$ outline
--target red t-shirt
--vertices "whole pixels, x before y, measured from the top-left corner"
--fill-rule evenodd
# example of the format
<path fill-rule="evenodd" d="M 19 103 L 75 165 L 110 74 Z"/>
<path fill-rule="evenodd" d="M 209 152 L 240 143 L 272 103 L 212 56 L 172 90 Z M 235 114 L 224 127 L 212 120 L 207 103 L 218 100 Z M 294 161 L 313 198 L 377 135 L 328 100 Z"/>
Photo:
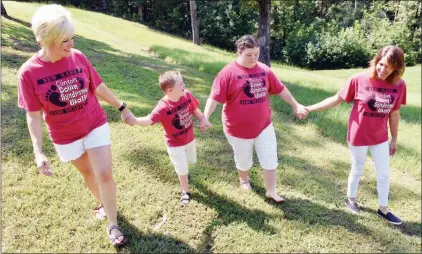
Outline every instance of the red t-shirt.
<path fill-rule="evenodd" d="M 269 104 L 269 94 L 278 94 L 282 92 L 285 87 L 275 75 L 269 67 L 264 64 L 259 62 L 252 68 L 247 68 L 240 65 L 235 61 L 226 65 L 218 74 L 214 80 L 211 92 L 211 98 L 216 101 L 224 104 L 223 109 L 222 120 L 225 132 L 231 136 L 246 139 L 252 139 L 257 137 L 271 122 L 271 110 Z"/>
<path fill-rule="evenodd" d="M 44 61 L 36 54 L 25 62 L 19 70 L 18 85 L 18 106 L 29 111 L 36 111 L 43 110 L 43 117 L 46 123 L 50 137 L 53 143 L 58 144 L 69 144 L 88 135 L 91 131 L 107 122 L 107 118 L 94 93 L 96 89 L 103 81 L 84 54 L 73 48 L 69 57 L 65 57 L 54 63 Z"/>
<path fill-rule="evenodd" d="M 341 98 L 348 103 L 353 101 L 353 105 L 348 124 L 348 134 L 347 139 L 350 144 L 356 146 L 367 146 L 379 144 L 388 141 L 388 120 L 391 111 L 400 109 L 401 105 L 406 105 L 406 83 L 401 79 L 397 86 L 382 80 L 371 78 L 367 72 L 362 72 L 351 77 L 346 84 L 338 93 Z"/>
<path fill-rule="evenodd" d="M 193 120 L 192 119 L 193 112 L 198 108 L 199 102 L 189 91 L 185 90 L 185 95 L 181 97 L 177 103 L 164 98 L 160 100 L 152 112 L 149 116 L 153 123 L 161 122 L 164 129 L 164 135 L 167 145 L 171 147 L 183 146 L 194 140 Z"/>

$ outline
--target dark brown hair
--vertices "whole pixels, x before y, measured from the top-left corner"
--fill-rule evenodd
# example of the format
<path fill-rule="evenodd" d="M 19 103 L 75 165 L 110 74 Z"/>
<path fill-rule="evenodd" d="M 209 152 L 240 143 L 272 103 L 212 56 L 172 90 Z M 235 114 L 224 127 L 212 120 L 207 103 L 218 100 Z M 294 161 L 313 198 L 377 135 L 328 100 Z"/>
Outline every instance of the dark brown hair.
<path fill-rule="evenodd" d="M 251 48 L 260 47 L 260 43 L 259 42 L 254 36 L 250 35 L 245 35 L 243 36 L 235 42 L 236 48 L 237 48 L 237 52 L 241 52 L 242 51 L 246 48 Z"/>
<path fill-rule="evenodd" d="M 390 83 L 397 84 L 400 80 L 404 72 L 405 68 L 404 57 L 404 53 L 402 49 L 398 47 L 393 45 L 389 45 L 384 47 L 380 49 L 375 57 L 370 61 L 369 72 L 372 78 L 376 78 L 377 76 L 376 66 L 381 59 L 385 56 L 388 63 L 394 70 L 385 80 Z"/>

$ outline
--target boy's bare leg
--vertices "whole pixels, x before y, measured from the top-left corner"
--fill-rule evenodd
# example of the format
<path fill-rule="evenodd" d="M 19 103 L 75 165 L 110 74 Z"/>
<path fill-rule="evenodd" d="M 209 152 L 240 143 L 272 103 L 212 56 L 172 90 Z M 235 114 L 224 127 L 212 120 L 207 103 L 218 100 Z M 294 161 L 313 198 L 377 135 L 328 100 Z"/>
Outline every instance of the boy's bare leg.
<path fill-rule="evenodd" d="M 189 192 L 190 192 L 188 180 L 188 175 L 178 175 L 179 180 L 181 187 L 182 191 L 186 193 Z"/>

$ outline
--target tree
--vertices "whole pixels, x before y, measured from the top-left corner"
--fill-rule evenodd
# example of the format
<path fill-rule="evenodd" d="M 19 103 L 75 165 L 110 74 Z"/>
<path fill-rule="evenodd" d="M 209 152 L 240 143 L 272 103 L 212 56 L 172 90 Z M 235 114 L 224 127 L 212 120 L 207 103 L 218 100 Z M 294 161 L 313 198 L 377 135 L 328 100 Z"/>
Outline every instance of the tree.
<path fill-rule="evenodd" d="M 259 61 L 264 63 L 270 67 L 270 16 L 271 4 L 271 0 L 258 0 L 259 2 L 259 20 L 258 35 L 258 39 L 260 43 L 260 52 Z"/>
<path fill-rule="evenodd" d="M 1 15 L 8 16 L 7 12 L 3 4 L 3 2 L 1 2 Z"/>
<path fill-rule="evenodd" d="M 197 45 L 200 45 L 199 29 L 197 16 L 197 12 L 196 1 L 194 0 L 190 0 L 190 9 L 191 19 L 192 33 L 193 43 Z"/>
<path fill-rule="evenodd" d="M 103 11 L 107 13 L 108 11 L 109 13 L 109 5 L 108 0 L 102 0 L 102 7 Z"/>

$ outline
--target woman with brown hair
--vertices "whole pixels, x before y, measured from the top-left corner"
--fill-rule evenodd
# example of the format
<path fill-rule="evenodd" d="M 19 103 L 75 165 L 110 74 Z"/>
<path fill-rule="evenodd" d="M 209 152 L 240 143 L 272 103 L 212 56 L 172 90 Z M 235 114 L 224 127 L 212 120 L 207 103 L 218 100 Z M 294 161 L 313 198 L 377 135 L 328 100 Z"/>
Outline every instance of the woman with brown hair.
<path fill-rule="evenodd" d="M 377 187 L 379 207 L 378 214 L 392 224 L 398 225 L 402 223 L 401 219 L 394 215 L 388 208 L 388 199 L 390 184 L 390 178 L 389 155 L 394 155 L 397 150 L 398 127 L 400 118 L 400 106 L 406 104 L 406 84 L 401 78 L 405 69 L 404 58 L 404 52 L 399 47 L 390 45 L 382 48 L 370 62 L 370 66 L 366 72 L 356 74 L 349 79 L 345 85 L 337 94 L 311 106 L 306 107 L 307 112 L 322 110 L 334 107 L 344 101 L 353 105 L 349 119 L 347 140 L 349 145 L 351 157 L 351 169 L 348 180 L 347 198 L 345 202 L 350 211 L 358 214 L 360 210 L 356 202 L 356 196 L 360 178 L 363 174 L 367 151 L 370 150 L 377 172 Z M 391 140 L 388 145 L 388 121 L 390 126 Z"/>
<path fill-rule="evenodd" d="M 254 147 L 263 172 L 264 183 L 266 190 L 266 197 L 278 203 L 282 203 L 286 200 L 279 195 L 276 189 L 276 170 L 278 166 L 276 134 L 271 119 L 271 112 L 269 100 L 269 95 L 277 95 L 292 107 L 293 112 L 297 117 L 302 118 L 306 116 L 307 112 L 303 106 L 297 102 L 289 91 L 268 66 L 258 61 L 260 50 L 259 40 L 250 35 L 245 35 L 236 41 L 237 59 L 226 65 L 214 79 L 210 95 L 207 101 L 204 112 L 205 116 L 208 120 L 218 104 L 224 104 L 222 118 L 225 135 L 233 150 L 235 163 L 238 173 L 241 187 L 247 190 L 251 189 L 248 173 L 253 163 L 253 151 Z"/>

